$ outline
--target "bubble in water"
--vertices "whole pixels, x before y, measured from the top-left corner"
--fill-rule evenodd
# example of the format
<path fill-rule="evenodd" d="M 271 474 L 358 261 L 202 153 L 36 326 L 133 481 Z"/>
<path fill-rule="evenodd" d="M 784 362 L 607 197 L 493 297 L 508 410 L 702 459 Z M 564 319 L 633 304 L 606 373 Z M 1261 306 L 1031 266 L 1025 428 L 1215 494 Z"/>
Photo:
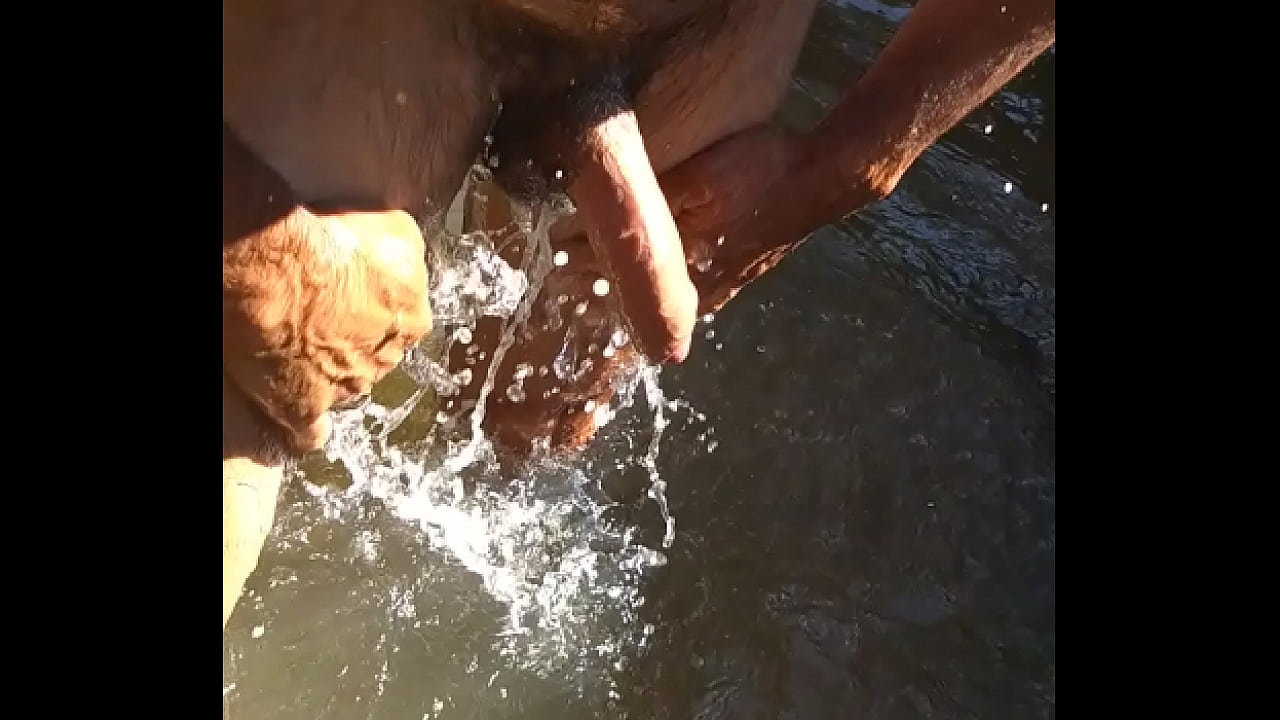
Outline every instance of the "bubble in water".
<path fill-rule="evenodd" d="M 514 403 L 522 403 L 526 398 L 526 394 L 523 388 L 520 384 L 511 384 L 506 391 L 506 395 L 509 400 Z"/>
<path fill-rule="evenodd" d="M 594 281 L 592 288 L 592 292 L 597 296 L 604 296 L 608 294 L 610 287 L 609 281 L 605 278 L 599 278 Z"/>
<path fill-rule="evenodd" d="M 530 377 L 533 373 L 533 369 L 532 365 L 526 362 L 522 362 L 516 365 L 513 378 L 518 381 Z"/>
<path fill-rule="evenodd" d="M 1005 182 L 1003 187 L 1005 194 L 1011 193 L 1014 185 L 1010 182 Z"/>
<path fill-rule="evenodd" d="M 583 406 L 583 412 L 590 413 L 595 409 L 596 405 L 595 400 L 587 400 Z"/>
<path fill-rule="evenodd" d="M 262 637 L 265 633 L 265 626 L 260 624 L 253 627 L 250 634 L 253 639 L 257 639 Z"/>
<path fill-rule="evenodd" d="M 456 373 L 455 378 L 456 383 L 460 386 L 465 387 L 470 385 L 473 378 L 473 371 L 469 368 L 464 368 Z"/>
<path fill-rule="evenodd" d="M 715 333 L 714 329 L 709 329 L 705 332 L 704 337 L 709 340 L 715 337 Z"/>
<path fill-rule="evenodd" d="M 585 301 L 581 301 L 575 306 L 574 311 L 574 316 L 580 316 L 584 315 L 588 307 L 588 303 Z"/>
<path fill-rule="evenodd" d="M 616 351 L 613 345 L 609 344 L 604 347 L 601 351 L 601 355 L 606 358 L 612 357 Z"/>
<path fill-rule="evenodd" d="M 709 271 L 713 263 L 712 259 L 708 258 L 703 258 L 695 261 L 695 267 L 698 272 L 704 273 Z"/>
<path fill-rule="evenodd" d="M 715 319 L 714 313 L 706 313 L 700 318 L 703 322 L 708 324 L 712 323 Z"/>
<path fill-rule="evenodd" d="M 1042 203 L 1040 209 L 1042 213 L 1046 213 L 1049 207 L 1048 203 Z"/>
<path fill-rule="evenodd" d="M 628 335 L 624 329 L 616 329 L 611 337 L 612 344 L 616 347 L 621 347 L 625 346 L 629 339 Z"/>
<path fill-rule="evenodd" d="M 553 264 L 558 267 L 565 266 L 568 262 L 568 251 L 560 250 L 555 252 L 553 259 Z"/>
<path fill-rule="evenodd" d="M 992 124 L 987 124 L 983 129 L 983 133 L 985 134 L 989 134 L 992 132 L 993 128 Z"/>

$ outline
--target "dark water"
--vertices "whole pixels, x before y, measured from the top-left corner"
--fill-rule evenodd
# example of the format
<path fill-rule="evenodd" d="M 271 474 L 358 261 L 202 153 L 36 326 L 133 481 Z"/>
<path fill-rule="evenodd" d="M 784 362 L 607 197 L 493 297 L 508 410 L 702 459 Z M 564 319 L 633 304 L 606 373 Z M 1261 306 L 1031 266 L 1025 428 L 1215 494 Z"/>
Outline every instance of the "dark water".
<path fill-rule="evenodd" d="M 324 518 L 320 502 L 292 487 L 282 502 L 280 521 L 226 633 L 224 706 L 231 718 L 935 718 L 1052 718 L 1055 704 L 1055 367 L 1054 55 L 1043 57 L 924 156 L 889 199 L 838 227 L 824 230 L 724 309 L 684 366 L 663 370 L 662 389 L 705 415 L 705 422 L 674 411 L 657 460 L 678 531 L 664 566 L 624 582 L 645 598 L 633 618 L 611 618 L 606 599 L 573 616 L 572 644 L 589 663 L 548 661 L 564 654 L 533 647 L 512 655 L 497 651 L 507 608 L 447 552 L 432 548 L 419 529 L 369 499 L 337 520 Z M 872 58 L 909 6 L 827 3 L 819 12 L 784 115 L 802 125 Z M 582 467 L 615 495 L 638 485 L 634 446 L 648 441 L 639 415 L 606 431 Z M 616 507 L 619 520 L 640 528 L 633 541 L 661 550 L 662 524 L 653 501 L 640 498 Z M 652 630 L 642 645 L 635 632 L 647 622 Z"/>

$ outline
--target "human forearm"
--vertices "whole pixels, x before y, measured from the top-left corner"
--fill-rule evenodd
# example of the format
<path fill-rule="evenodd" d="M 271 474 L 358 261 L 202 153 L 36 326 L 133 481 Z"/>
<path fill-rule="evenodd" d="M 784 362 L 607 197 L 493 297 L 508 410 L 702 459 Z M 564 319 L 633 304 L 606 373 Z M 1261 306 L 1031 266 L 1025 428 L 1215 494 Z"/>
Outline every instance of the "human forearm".
<path fill-rule="evenodd" d="M 1055 0 L 920 0 L 873 64 L 819 126 L 805 140 L 813 164 L 827 166 L 813 176 L 844 190 L 839 193 L 828 193 L 818 224 L 834 221 L 859 207 L 887 195 L 922 152 L 1003 86 L 1055 41 Z"/>

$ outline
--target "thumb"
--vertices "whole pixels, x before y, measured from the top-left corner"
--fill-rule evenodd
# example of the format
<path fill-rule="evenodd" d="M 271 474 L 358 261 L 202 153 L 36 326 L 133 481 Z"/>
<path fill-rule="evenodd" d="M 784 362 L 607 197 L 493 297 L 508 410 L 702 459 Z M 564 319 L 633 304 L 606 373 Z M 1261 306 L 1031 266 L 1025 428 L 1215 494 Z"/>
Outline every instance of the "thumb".
<path fill-rule="evenodd" d="M 658 181 L 673 217 L 677 217 L 686 211 L 707 205 L 711 202 L 711 192 L 708 184 L 697 178 L 696 174 L 687 170 L 685 165 L 681 165 L 663 175 Z"/>

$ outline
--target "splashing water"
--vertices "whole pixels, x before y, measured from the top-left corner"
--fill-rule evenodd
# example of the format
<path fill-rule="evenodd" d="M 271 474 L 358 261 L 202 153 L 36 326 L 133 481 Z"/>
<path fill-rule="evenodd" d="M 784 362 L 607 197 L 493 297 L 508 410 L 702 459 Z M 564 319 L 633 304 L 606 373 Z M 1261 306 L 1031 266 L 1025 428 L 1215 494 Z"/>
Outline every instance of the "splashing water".
<path fill-rule="evenodd" d="M 554 263 L 548 229 L 567 209 L 564 199 L 531 208 L 512 208 L 531 247 L 517 269 L 506 262 L 486 233 L 443 233 L 432 258 L 431 297 L 436 326 L 431 335 L 407 356 L 401 368 L 417 385 L 406 401 L 390 408 L 371 401 L 361 407 L 334 414 L 334 432 L 324 454 L 350 472 L 351 485 L 343 490 L 306 486 L 329 518 L 342 520 L 374 497 L 398 518 L 420 529 L 428 544 L 478 577 L 487 593 L 506 607 L 505 623 L 494 647 L 517 667 L 575 683 L 580 693 L 613 687 L 607 673 L 625 651 L 643 648 L 652 629 L 639 623 L 640 583 L 645 574 L 667 562 L 663 553 L 635 542 L 636 527 L 618 527 L 603 516 L 610 503 L 597 478 L 588 477 L 583 469 L 547 461 L 510 484 L 484 483 L 499 472 L 492 447 L 481 431 L 485 402 L 495 387 L 495 376 Z M 388 439 L 420 403 L 452 395 L 479 378 L 452 374 L 440 364 L 453 342 L 469 343 L 476 321 L 485 316 L 507 319 L 476 402 L 439 415 L 429 438 L 391 444 Z M 641 412 L 634 400 L 641 395 L 652 416 L 652 437 L 636 461 L 649 475 L 648 497 L 655 502 L 665 525 L 662 547 L 672 546 L 676 522 L 669 512 L 657 463 L 660 441 L 669 421 L 663 410 L 677 407 L 662 396 L 657 367 L 642 367 L 622 380 L 613 408 L 602 408 L 597 420 L 603 425 L 628 408 Z M 470 409 L 469 433 L 459 440 L 455 420 Z M 627 341 L 621 329 L 610 336 L 609 350 Z"/>

